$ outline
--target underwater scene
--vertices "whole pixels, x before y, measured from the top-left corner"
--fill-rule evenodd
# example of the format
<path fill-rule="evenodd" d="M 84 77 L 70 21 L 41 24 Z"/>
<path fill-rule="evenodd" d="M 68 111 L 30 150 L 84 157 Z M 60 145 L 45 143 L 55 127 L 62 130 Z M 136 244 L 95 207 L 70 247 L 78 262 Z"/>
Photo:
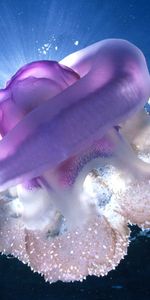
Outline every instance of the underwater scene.
<path fill-rule="evenodd" d="M 0 300 L 7 300 L 112 300 L 150 300 L 150 114 L 150 0 L 140 0 L 76 0 L 0 0 L 0 7 Z"/>

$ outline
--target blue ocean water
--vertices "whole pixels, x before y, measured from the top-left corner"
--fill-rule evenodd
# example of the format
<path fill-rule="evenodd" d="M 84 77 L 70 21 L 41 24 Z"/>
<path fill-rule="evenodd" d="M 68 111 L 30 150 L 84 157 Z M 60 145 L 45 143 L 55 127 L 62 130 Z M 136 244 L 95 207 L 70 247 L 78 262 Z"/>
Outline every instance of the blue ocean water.
<path fill-rule="evenodd" d="M 48 0 L 0 0 L 0 86 L 3 87 L 5 83 L 16 70 L 24 64 L 34 60 L 45 59 L 59 60 L 68 54 L 95 42 L 107 38 L 121 38 L 126 39 L 137 45 L 143 51 L 150 69 L 150 0 L 125 0 Z M 121 300 L 150 300 L 150 239 L 148 234 L 141 234 L 137 227 L 132 227 L 132 242 L 128 251 L 128 255 L 115 270 L 110 272 L 107 277 L 101 278 L 90 277 L 82 283 L 71 283 L 65 284 L 60 282 L 51 285 L 45 282 L 40 276 L 31 272 L 29 268 L 13 258 L 0 257 L 0 300 L 32 300 L 30 299 L 42 300 L 48 299 L 55 300 Z"/>

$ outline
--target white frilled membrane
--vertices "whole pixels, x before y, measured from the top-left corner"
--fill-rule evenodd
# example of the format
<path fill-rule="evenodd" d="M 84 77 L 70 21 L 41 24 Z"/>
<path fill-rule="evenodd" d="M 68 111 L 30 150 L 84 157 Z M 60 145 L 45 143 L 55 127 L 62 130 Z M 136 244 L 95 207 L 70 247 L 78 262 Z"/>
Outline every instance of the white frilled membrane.
<path fill-rule="evenodd" d="M 44 189 L 30 191 L 29 195 L 26 195 L 25 191 L 17 186 L 16 197 L 6 204 L 5 208 L 7 212 L 3 215 L 3 224 L 0 237 L 2 241 L 5 236 L 6 245 L 5 249 L 0 249 L 5 253 L 10 253 L 16 256 L 24 262 L 31 266 L 32 269 L 44 275 L 45 279 L 51 282 L 59 280 L 66 281 L 82 280 L 88 275 L 104 276 L 115 267 L 124 256 L 127 251 L 129 232 L 126 220 L 122 215 L 117 212 L 118 204 L 114 196 L 120 191 L 124 192 L 125 184 L 113 166 L 106 166 L 97 170 L 96 169 L 89 173 L 84 182 L 83 186 L 83 190 L 80 196 L 80 204 L 83 209 L 78 208 L 80 218 L 78 220 L 74 219 L 75 225 L 68 223 L 60 211 L 55 208 L 48 195 Z M 12 236 L 13 226 L 15 228 L 14 233 Z M 4 240 L 0 244 L 4 244 Z"/>

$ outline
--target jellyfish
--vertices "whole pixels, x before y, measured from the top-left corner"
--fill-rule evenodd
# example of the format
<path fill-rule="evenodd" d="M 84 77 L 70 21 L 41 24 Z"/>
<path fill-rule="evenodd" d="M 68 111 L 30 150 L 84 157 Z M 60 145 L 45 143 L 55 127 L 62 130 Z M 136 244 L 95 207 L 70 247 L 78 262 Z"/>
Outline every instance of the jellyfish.
<path fill-rule="evenodd" d="M 127 254 L 130 232 L 128 224 L 136 224 L 142 228 L 150 228 L 150 211 L 149 188 L 150 172 L 149 135 L 150 131 L 149 116 L 143 107 L 150 97 L 150 77 L 144 56 L 140 50 L 128 41 L 117 39 L 109 39 L 93 44 L 66 57 L 61 61 L 38 61 L 30 63 L 21 68 L 6 84 L 5 88 L 0 90 L 0 248 L 0 252 L 6 255 L 10 254 L 29 266 L 34 271 L 44 276 L 45 280 L 51 283 L 60 280 L 65 282 L 83 280 L 89 275 L 103 276 L 116 267 L 122 258 Z"/>

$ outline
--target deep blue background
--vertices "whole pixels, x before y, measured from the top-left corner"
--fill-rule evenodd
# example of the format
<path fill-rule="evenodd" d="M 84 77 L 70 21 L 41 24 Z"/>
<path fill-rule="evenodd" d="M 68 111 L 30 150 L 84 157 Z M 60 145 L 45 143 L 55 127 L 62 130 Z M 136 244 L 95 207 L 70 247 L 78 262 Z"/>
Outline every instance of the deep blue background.
<path fill-rule="evenodd" d="M 67 54 L 99 40 L 106 38 L 124 38 L 136 44 L 144 52 L 150 69 L 150 0 L 127 1 L 119 0 L 56 0 L 52 1 L 44 0 L 0 0 L 0 86 L 22 65 L 33 60 L 44 59 L 54 59 L 59 60 Z M 150 300 L 150 238 L 146 237 L 138 237 L 132 243 L 129 248 L 128 256 L 121 263 L 115 271 L 110 272 L 108 276 L 103 278 L 96 278 L 92 277 L 81 283 L 66 284 L 58 283 L 51 285 L 47 283 L 39 276 L 31 272 L 29 268 L 20 263 L 16 259 L 3 257 L 0 258 L 0 300 L 29 300 L 33 299 L 40 300 L 50 299 L 55 300 L 71 300 L 76 299 L 81 300 L 111 299 L 118 300 Z M 45 47 L 50 48 L 45 51 Z M 50 46 L 43 46 L 47 44 Z M 74 44 L 78 41 L 77 45 Z"/>
<path fill-rule="evenodd" d="M 0 80 L 1 84 L 22 65 L 33 60 L 42 59 L 56 59 L 58 60 L 67 54 L 99 40 L 106 38 L 120 38 L 127 39 L 139 46 L 144 53 L 150 66 L 150 0 L 133 0 L 131 1 L 115 0 L 37 0 L 0 0 Z M 46 55 L 39 52 L 46 43 L 49 43 L 50 48 Z M 79 41 L 79 46 L 74 45 L 75 41 Z M 57 45 L 58 50 L 54 50 Z"/>

